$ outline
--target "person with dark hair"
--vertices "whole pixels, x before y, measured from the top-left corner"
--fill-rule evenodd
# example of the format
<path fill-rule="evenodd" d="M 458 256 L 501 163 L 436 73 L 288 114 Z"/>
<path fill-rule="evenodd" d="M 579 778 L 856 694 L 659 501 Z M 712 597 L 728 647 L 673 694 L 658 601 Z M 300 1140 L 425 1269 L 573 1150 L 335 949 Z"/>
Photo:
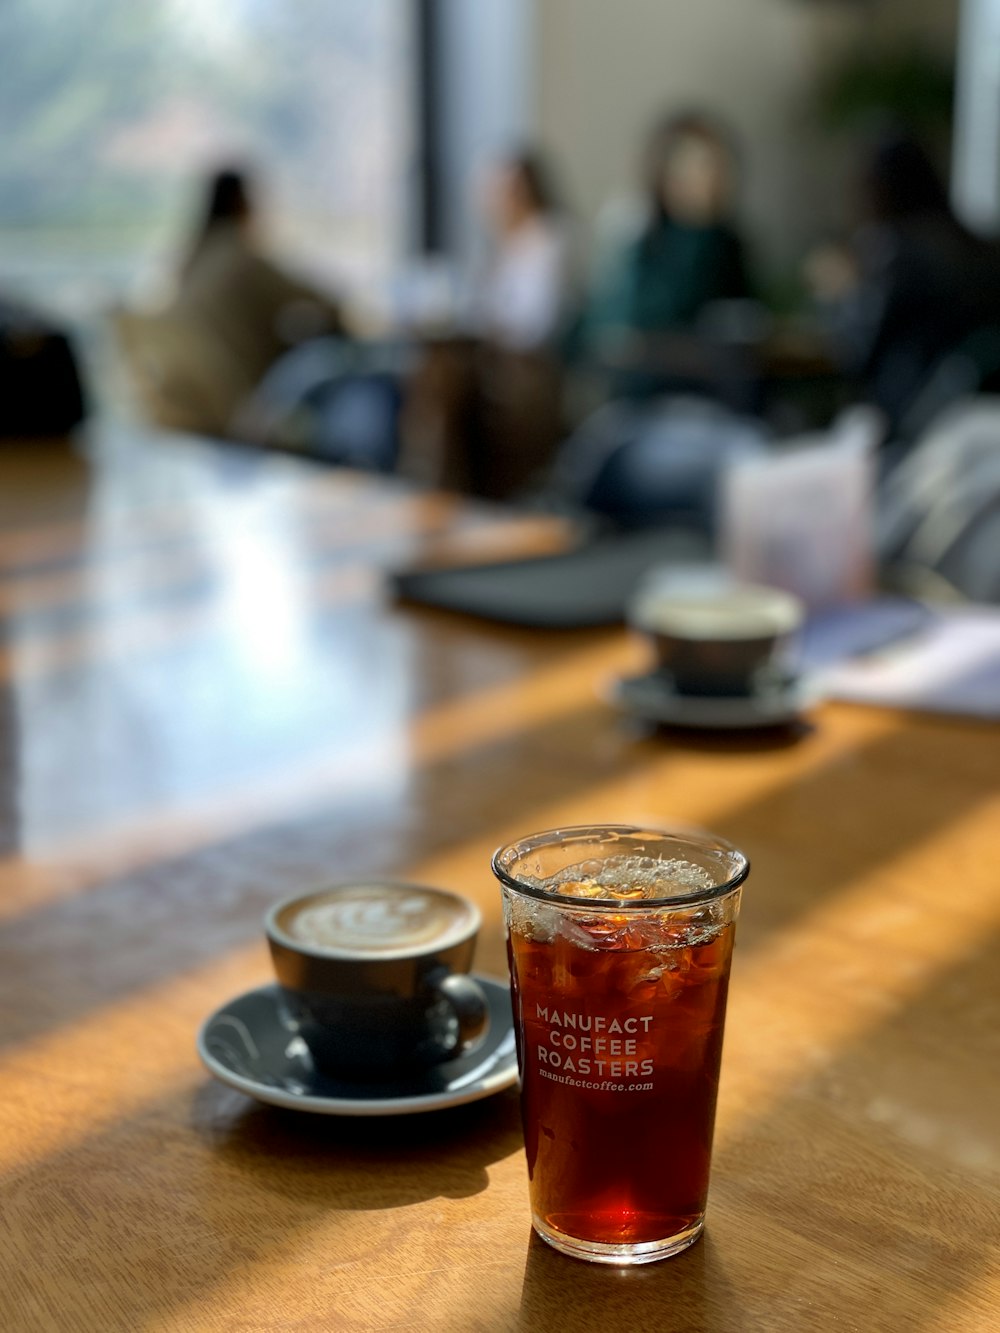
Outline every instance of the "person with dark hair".
<path fill-rule="evenodd" d="M 407 388 L 399 470 L 420 481 L 498 499 L 513 497 L 532 484 L 551 459 L 562 431 L 562 382 L 557 350 L 569 307 L 570 281 L 569 239 L 547 165 L 536 151 L 523 151 L 502 157 L 489 174 L 483 199 L 488 256 L 470 287 L 470 322 L 452 335 L 427 340 Z"/>
<path fill-rule="evenodd" d="M 209 179 L 201 211 L 201 217 L 195 228 L 185 267 L 190 267 L 196 262 L 203 249 L 210 246 L 222 229 L 233 227 L 243 229 L 249 227 L 256 210 L 252 200 L 252 188 L 247 175 L 242 170 L 230 167 L 219 170 Z"/>
<path fill-rule="evenodd" d="M 863 220 L 889 222 L 916 216 L 948 218 L 954 227 L 960 226 L 952 216 L 945 187 L 923 146 L 909 135 L 898 132 L 881 135 L 870 147 L 859 172 Z"/>
<path fill-rule="evenodd" d="M 238 412 L 270 367 L 291 347 L 313 336 L 344 331 L 339 303 L 288 272 L 269 257 L 261 245 L 254 184 L 246 171 L 228 166 L 209 177 L 194 234 L 178 270 L 174 298 L 165 310 L 150 316 L 129 316 L 122 322 L 124 342 L 130 339 L 146 344 L 138 357 L 155 366 L 155 383 L 146 392 L 150 409 L 162 424 L 223 436 L 239 433 L 235 424 Z"/>
<path fill-rule="evenodd" d="M 607 335 L 664 332 L 691 327 L 705 307 L 713 301 L 745 298 L 749 290 L 743 244 L 733 218 L 736 156 L 730 135 L 713 119 L 696 111 L 668 116 L 654 126 L 647 139 L 641 168 L 646 203 L 640 228 L 617 247 L 599 282 L 584 321 L 587 341 Z"/>
<path fill-rule="evenodd" d="M 882 134 L 865 148 L 856 177 L 858 228 L 850 249 L 839 252 L 832 247 L 814 254 L 807 263 L 807 277 L 819 302 L 830 312 L 832 329 L 841 348 L 845 368 L 853 375 L 863 396 L 884 411 L 892 434 L 898 433 L 933 371 L 973 335 L 1000 327 L 1000 249 L 971 235 L 952 213 L 944 186 L 925 148 L 909 134 L 895 131 Z"/>
<path fill-rule="evenodd" d="M 551 345 L 559 333 L 566 317 L 570 284 L 569 245 L 547 165 L 536 151 L 524 151 L 507 157 L 494 168 L 486 192 L 486 213 L 493 243 L 491 254 L 475 298 L 477 322 L 484 336 L 504 347 L 525 350 Z"/>

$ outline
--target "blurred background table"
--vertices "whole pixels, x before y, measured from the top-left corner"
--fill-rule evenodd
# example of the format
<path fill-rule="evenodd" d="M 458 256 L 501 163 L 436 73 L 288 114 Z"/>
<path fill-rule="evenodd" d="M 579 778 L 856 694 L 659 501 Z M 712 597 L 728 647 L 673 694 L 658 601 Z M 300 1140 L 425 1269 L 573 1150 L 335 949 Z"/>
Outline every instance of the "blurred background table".
<path fill-rule="evenodd" d="M 600 376 L 607 391 L 648 396 L 683 393 L 697 397 L 707 397 L 741 414 L 771 414 L 796 407 L 804 422 L 826 421 L 846 400 L 844 376 L 829 338 L 811 325 L 769 319 L 758 328 L 682 331 L 609 337 L 587 361 L 591 372 Z M 729 303 L 719 303 L 724 311 Z"/>
<path fill-rule="evenodd" d="M 984 1330 L 995 1327 L 1000 1287 L 1000 886 L 996 864 L 999 771 L 996 728 L 840 706 L 820 707 L 800 730 L 768 736 L 651 735 L 621 720 L 598 697 L 602 682 L 643 654 L 622 632 L 531 634 L 386 603 L 378 570 L 425 553 L 429 542 L 473 552 L 558 545 L 554 526 L 287 460 L 168 437 L 99 440 L 85 457 L 57 444 L 0 453 L 0 853 L 0 1054 L 6 1103 L 0 1126 L 3 1323 L 8 1330 L 436 1329 L 765 1330 Z M 744 847 L 753 859 L 734 971 L 707 1237 L 679 1259 L 633 1272 L 591 1268 L 551 1252 L 531 1236 L 516 1092 L 445 1113 L 364 1123 L 261 1107 L 207 1077 L 193 1051 L 201 1018 L 235 993 L 270 979 L 259 919 L 272 899 L 331 877 L 404 876 L 464 891 L 484 907 L 480 970 L 502 976 L 505 952 L 488 854 L 502 839 L 544 826 L 594 818 L 706 824 Z"/>

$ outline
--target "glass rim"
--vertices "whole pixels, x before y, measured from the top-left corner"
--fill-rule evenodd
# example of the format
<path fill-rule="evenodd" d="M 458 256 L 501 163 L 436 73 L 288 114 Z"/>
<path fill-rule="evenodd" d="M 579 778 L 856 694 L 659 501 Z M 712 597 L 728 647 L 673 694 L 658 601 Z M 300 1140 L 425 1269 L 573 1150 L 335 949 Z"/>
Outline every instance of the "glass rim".
<path fill-rule="evenodd" d="M 501 884 L 517 893 L 556 905 L 586 910 L 594 907 L 626 912 L 639 912 L 661 907 L 687 907 L 698 906 L 726 896 L 741 886 L 750 873 L 750 859 L 731 842 L 705 830 L 691 827 L 656 828 L 642 825 L 609 823 L 586 825 L 567 825 L 531 833 L 497 848 L 491 859 L 492 871 Z M 737 869 L 722 883 L 703 889 L 653 898 L 632 899 L 579 897 L 555 892 L 525 882 L 509 872 L 501 863 L 501 858 L 513 851 L 523 848 L 552 846 L 563 840 L 588 834 L 644 835 L 671 839 L 730 855 L 734 860 Z"/>

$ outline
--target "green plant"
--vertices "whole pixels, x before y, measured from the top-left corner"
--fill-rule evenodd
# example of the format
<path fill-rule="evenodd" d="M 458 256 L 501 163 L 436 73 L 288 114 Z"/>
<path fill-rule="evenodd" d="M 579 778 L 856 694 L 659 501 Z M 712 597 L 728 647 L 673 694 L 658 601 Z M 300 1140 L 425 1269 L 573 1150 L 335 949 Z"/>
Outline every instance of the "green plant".
<path fill-rule="evenodd" d="M 945 56 L 916 44 L 889 49 L 873 47 L 859 48 L 832 68 L 820 86 L 817 101 L 819 119 L 826 129 L 853 131 L 864 128 L 877 119 L 891 118 L 904 123 L 917 131 L 936 132 L 947 126 L 950 120 L 954 93 L 954 77 L 952 65 Z"/>

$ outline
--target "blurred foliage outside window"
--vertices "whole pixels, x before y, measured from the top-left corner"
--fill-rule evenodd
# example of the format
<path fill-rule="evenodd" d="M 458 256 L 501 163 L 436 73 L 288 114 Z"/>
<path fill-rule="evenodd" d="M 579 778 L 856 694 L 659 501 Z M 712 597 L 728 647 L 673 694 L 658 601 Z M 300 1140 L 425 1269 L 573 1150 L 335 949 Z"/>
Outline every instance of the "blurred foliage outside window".
<path fill-rule="evenodd" d="M 0 49 L 4 57 L 0 110 L 0 294 L 25 296 L 49 307 L 87 308 L 112 299 L 167 268 L 184 242 L 197 205 L 197 186 L 207 169 L 234 160 L 258 169 L 270 235 L 282 253 L 317 277 L 356 286 L 384 283 L 404 240 L 404 188 L 409 167 L 410 40 L 404 0 L 83 0 L 4 0 L 0 7 Z"/>
<path fill-rule="evenodd" d="M 911 42 L 886 49 L 871 45 L 860 46 L 838 62 L 821 83 L 817 98 L 819 117 L 824 127 L 833 131 L 863 132 L 886 118 L 932 138 L 940 137 L 950 126 L 954 97 L 954 58 Z"/>

